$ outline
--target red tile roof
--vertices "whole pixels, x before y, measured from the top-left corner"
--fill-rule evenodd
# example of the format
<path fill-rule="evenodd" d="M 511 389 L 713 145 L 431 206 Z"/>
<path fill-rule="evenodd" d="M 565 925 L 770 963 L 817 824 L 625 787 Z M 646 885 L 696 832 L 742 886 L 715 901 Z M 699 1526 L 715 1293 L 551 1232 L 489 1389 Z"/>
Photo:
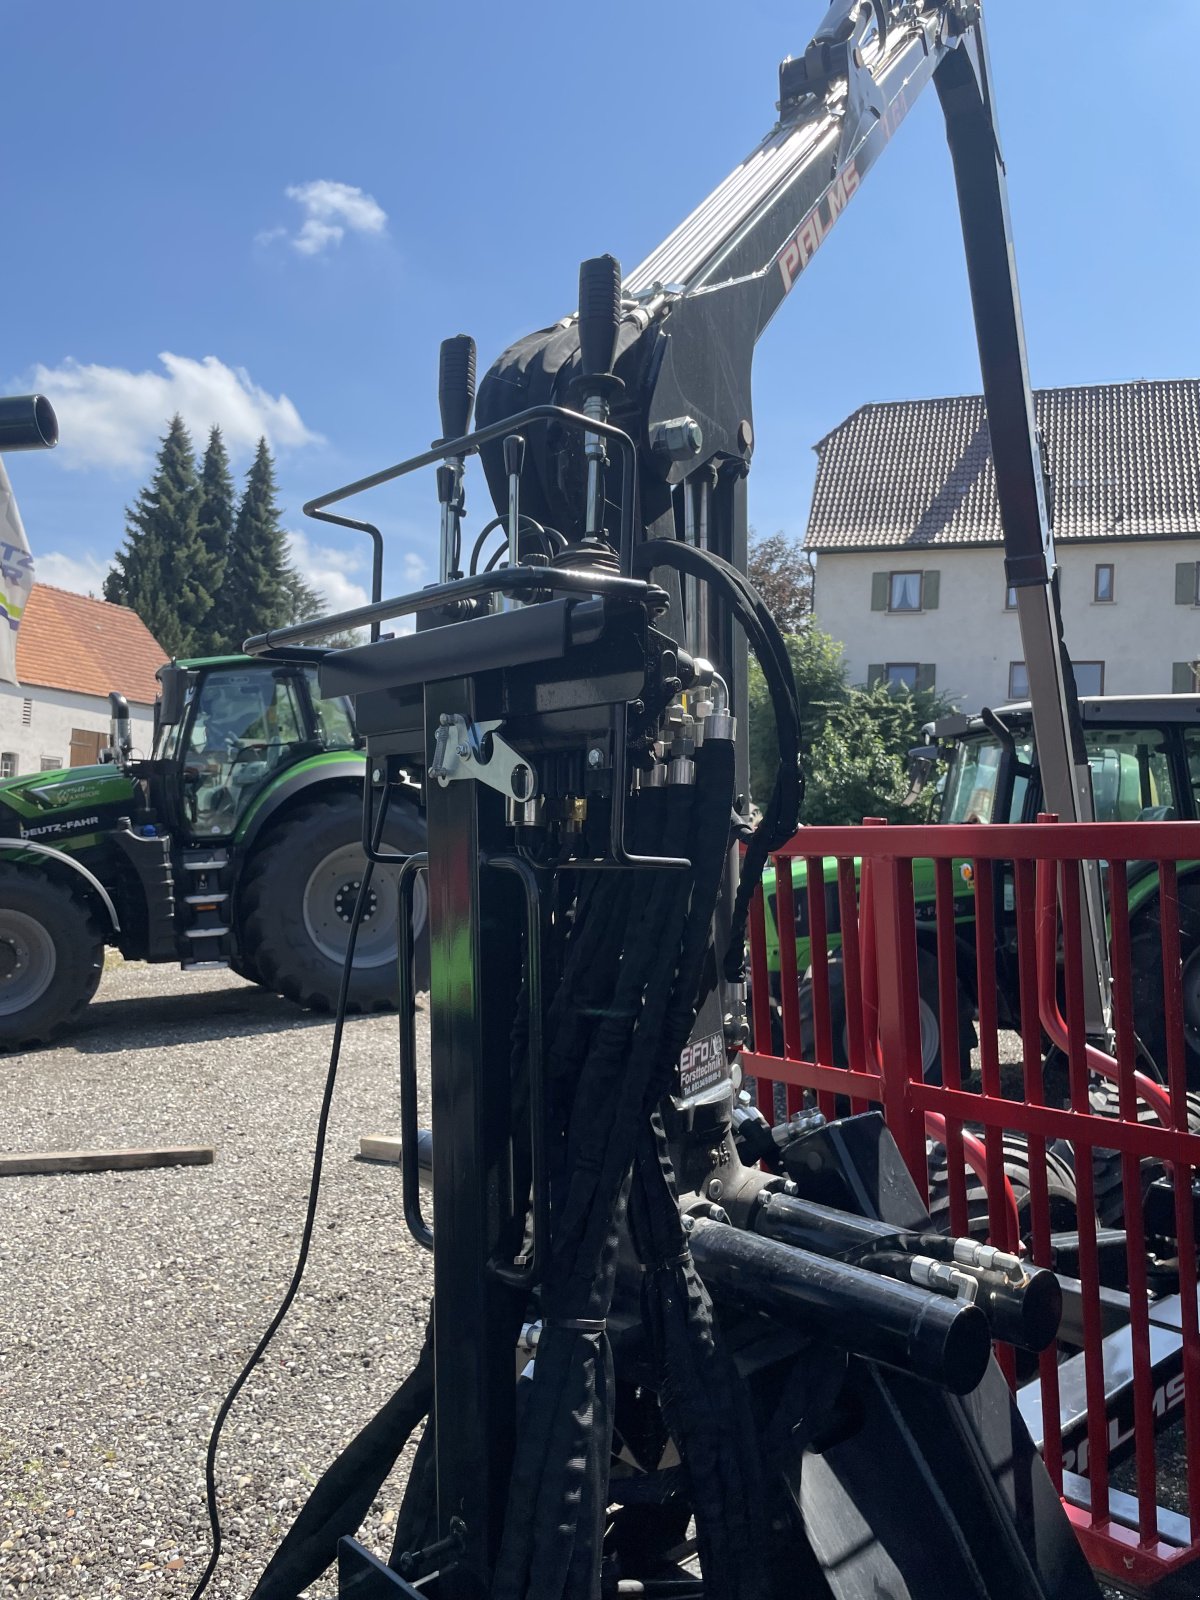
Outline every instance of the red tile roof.
<path fill-rule="evenodd" d="M 154 673 L 168 656 L 138 616 L 127 608 L 36 582 L 18 630 L 16 660 L 19 684 L 101 696 L 117 690 L 133 702 L 152 704 L 158 691 Z"/>
<path fill-rule="evenodd" d="M 964 397 L 864 405 L 817 444 L 818 472 L 805 543 L 807 550 L 913 549 L 1000 544 L 1002 533 L 983 397 Z M 1200 378 L 1037 390 L 1033 398 L 1053 484 L 1055 541 L 1195 537 L 1200 531 Z"/>

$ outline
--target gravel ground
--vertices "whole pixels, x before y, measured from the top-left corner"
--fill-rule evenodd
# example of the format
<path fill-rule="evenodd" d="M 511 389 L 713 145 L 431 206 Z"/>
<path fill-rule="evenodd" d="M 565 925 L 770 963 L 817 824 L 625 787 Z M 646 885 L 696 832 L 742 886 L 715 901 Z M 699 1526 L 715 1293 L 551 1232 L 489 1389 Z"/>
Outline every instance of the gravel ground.
<path fill-rule="evenodd" d="M 280 1300 L 294 1266 L 332 1025 L 225 973 L 186 974 L 164 967 L 109 967 L 81 1028 L 59 1047 L 0 1060 L 0 1117 L 7 1150 L 195 1143 L 217 1147 L 213 1167 L 0 1178 L 0 1594 L 46 1597 L 190 1591 L 208 1558 L 202 1465 L 214 1411 Z M 352 1018 L 346 1030 L 317 1227 L 304 1286 L 260 1371 L 245 1388 L 226 1428 L 219 1470 L 226 1550 L 209 1596 L 245 1596 L 317 1475 L 410 1371 L 421 1341 L 431 1283 L 429 1259 L 409 1242 L 400 1216 L 398 1170 L 355 1160 L 360 1134 L 397 1133 L 395 1017 Z M 368 1516 L 363 1541 L 386 1555 L 398 1496 L 393 1480 Z"/>

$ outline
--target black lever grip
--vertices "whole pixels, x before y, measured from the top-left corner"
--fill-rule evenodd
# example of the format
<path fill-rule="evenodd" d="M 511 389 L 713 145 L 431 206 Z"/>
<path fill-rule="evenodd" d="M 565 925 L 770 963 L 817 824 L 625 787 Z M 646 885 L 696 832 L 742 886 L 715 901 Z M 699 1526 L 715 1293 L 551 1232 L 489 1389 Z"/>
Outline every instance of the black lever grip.
<path fill-rule="evenodd" d="M 581 262 L 579 284 L 579 331 L 582 374 L 586 377 L 610 373 L 620 319 L 621 270 L 619 262 L 610 254 Z"/>
<path fill-rule="evenodd" d="M 465 435 L 469 426 L 476 388 L 476 346 L 472 337 L 460 334 L 444 340 L 440 347 L 439 374 L 439 403 L 443 438 L 450 439 Z"/>
<path fill-rule="evenodd" d="M 522 474 L 525 449 L 525 440 L 520 434 L 513 434 L 505 437 L 503 444 L 503 455 L 505 472 L 508 477 L 518 477 Z"/>

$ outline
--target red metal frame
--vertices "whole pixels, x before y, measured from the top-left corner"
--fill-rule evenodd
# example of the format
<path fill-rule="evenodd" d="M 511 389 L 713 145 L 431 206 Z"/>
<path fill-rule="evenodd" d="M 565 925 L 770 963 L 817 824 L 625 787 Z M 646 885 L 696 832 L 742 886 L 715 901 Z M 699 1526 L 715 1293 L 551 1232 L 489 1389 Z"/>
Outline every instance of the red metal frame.
<path fill-rule="evenodd" d="M 1051 1265 L 1046 1144 L 1064 1138 L 1074 1146 L 1087 1418 L 1086 1477 L 1064 1473 L 1057 1352 L 1044 1352 L 1040 1364 L 1045 1460 L 1092 1565 L 1144 1590 L 1200 1557 L 1200 1325 L 1191 1187 L 1200 1159 L 1200 1135 L 1189 1131 L 1181 980 L 1177 862 L 1200 860 L 1200 823 L 1063 824 L 1044 816 L 1038 825 L 887 826 L 872 822 L 860 828 L 806 828 L 774 856 L 779 928 L 796 926 L 792 861 L 805 860 L 811 947 L 812 1060 L 804 1059 L 795 940 L 780 938 L 782 1056 L 771 1054 L 772 1018 L 762 894 L 756 896 L 750 920 L 754 1050 L 743 1057 L 744 1070 L 768 1088 L 763 1107 L 770 1113 L 774 1083 L 784 1084 L 789 1115 L 809 1091 L 828 1116 L 838 1096 L 848 1096 L 853 1110 L 880 1105 L 920 1191 L 927 1189 L 926 1133 L 946 1148 L 951 1228 L 968 1232 L 967 1169 L 985 1184 L 992 1242 L 1022 1249 L 1039 1265 Z M 991 938 L 976 938 L 982 1092 L 963 1089 L 956 1050 L 943 1050 L 944 1084 L 922 1080 L 917 952 L 920 938 L 936 941 L 940 1037 L 957 1041 L 961 947 L 955 947 L 954 863 L 965 860 L 972 868 L 978 929 L 994 926 L 994 862 L 1011 868 L 1021 1019 L 1019 1092 L 1002 1076 L 997 1023 L 996 950 Z M 1139 1163 L 1155 1159 L 1174 1174 L 1183 1342 L 1183 1412 L 1188 1464 L 1187 1536 L 1162 1538 L 1156 1476 L 1155 1413 Z M 1128 1239 L 1136 1514 L 1115 1510 L 1109 1483 L 1110 1430 L 1104 1388 L 1101 1303 L 1092 1150 L 1119 1151 Z M 1153 862 L 1158 878 L 1169 1059 L 1164 1086 L 1139 1071 L 1134 1027 L 1128 865 Z M 1113 973 L 1115 1056 L 1096 1048 L 1085 1039 L 1079 863 L 1088 859 L 1106 864 Z M 836 860 L 846 1004 L 848 1066 L 834 1065 L 824 861 Z M 1003 1164 L 1005 1131 L 1021 1132 L 1029 1143 L 1030 1189 L 1024 1226 Z M 1066 1053 L 1068 1105 L 1048 1105 L 1043 1080 L 1043 1032 Z M 914 859 L 934 860 L 935 920 L 917 929 L 911 872 Z M 1087 1085 L 1096 1071 L 1117 1084 L 1118 1118 L 1093 1113 Z M 996 1352 L 1011 1382 L 1015 1375 L 1011 1350 Z M 1139 1100 L 1158 1120 L 1139 1122 Z"/>

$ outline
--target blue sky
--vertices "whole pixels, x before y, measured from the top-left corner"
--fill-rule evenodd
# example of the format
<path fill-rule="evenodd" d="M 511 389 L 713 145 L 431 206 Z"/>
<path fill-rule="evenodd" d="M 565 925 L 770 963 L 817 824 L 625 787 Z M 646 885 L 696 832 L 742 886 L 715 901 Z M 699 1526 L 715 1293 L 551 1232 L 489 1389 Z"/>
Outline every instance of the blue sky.
<path fill-rule="evenodd" d="M 0 328 L 0 393 L 42 386 L 59 408 L 63 441 L 54 455 L 9 458 L 11 475 L 44 580 L 97 589 L 169 413 L 181 408 L 201 443 L 210 421 L 222 424 L 240 476 L 261 430 L 270 436 L 298 559 L 335 605 L 355 602 L 366 580 L 366 552 L 302 521 L 304 499 L 426 446 L 436 433 L 437 344 L 448 333 L 474 333 L 483 368 L 509 341 L 572 310 L 579 258 L 609 250 L 631 268 L 757 143 L 773 121 L 778 59 L 801 51 L 824 11 L 823 0 L 599 8 L 537 1 L 431 9 L 393 0 L 68 1 L 56 7 L 4 7 L 4 241 Z M 1131 8 L 1114 0 L 994 0 L 986 7 L 1034 384 L 1052 386 L 1200 373 L 1194 111 L 1174 60 L 1189 44 L 1186 4 Z M 756 458 L 750 480 L 751 519 L 760 532 L 804 531 L 818 438 L 864 401 L 976 391 L 978 375 L 953 191 L 936 96 L 927 92 L 759 346 L 755 375 Z M 389 536 L 388 590 L 427 578 L 436 560 L 437 508 L 431 479 L 358 502 Z"/>

